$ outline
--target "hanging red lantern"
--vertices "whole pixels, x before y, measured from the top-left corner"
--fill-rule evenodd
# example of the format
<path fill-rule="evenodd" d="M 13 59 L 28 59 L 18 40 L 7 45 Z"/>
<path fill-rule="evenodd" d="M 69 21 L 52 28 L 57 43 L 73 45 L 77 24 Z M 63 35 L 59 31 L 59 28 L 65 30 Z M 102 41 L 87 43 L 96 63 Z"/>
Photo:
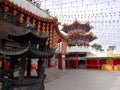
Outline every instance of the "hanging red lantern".
<path fill-rule="evenodd" d="M 33 26 L 35 26 L 36 20 L 34 18 L 32 21 Z"/>
<path fill-rule="evenodd" d="M 16 16 L 17 12 L 16 10 L 13 10 L 13 15 Z"/>
<path fill-rule="evenodd" d="M 49 24 L 47 24 L 46 32 L 48 32 L 49 28 Z"/>
<path fill-rule="evenodd" d="M 24 14 L 21 13 L 19 19 L 20 23 L 22 23 L 24 19 L 23 20 Z"/>
<path fill-rule="evenodd" d="M 6 6 L 4 6 L 4 11 L 7 12 L 8 12 L 9 8 Z"/>
<path fill-rule="evenodd" d="M 28 17 L 30 16 L 26 17 L 26 24 L 29 24 L 30 22 L 30 17 Z"/>
<path fill-rule="evenodd" d="M 37 32 L 40 32 L 40 26 L 41 22 L 38 22 L 37 27 Z"/>

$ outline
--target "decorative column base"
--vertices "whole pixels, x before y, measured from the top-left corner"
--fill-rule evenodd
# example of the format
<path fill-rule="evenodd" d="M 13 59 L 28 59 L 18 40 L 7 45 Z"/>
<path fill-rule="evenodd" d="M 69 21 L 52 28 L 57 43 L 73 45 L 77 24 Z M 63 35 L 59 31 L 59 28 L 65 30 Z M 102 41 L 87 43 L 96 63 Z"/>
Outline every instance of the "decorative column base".
<path fill-rule="evenodd" d="M 9 88 L 8 90 L 44 90 L 44 86 L 40 83 L 34 83 L 36 84 L 24 85 L 17 85 Z"/>
<path fill-rule="evenodd" d="M 46 74 L 44 73 L 45 71 L 45 66 L 44 68 L 42 58 L 39 58 L 38 63 L 38 71 L 37 69 L 38 78 L 41 78 L 41 82 L 42 86 L 43 89 L 42 90 L 45 90 L 44 89 L 44 81 L 46 77 Z M 41 90 L 41 89 L 35 89 L 36 90 Z M 31 88 L 31 90 L 32 90 L 32 89 Z M 33 90 L 34 90 L 34 89 L 33 89 Z"/>

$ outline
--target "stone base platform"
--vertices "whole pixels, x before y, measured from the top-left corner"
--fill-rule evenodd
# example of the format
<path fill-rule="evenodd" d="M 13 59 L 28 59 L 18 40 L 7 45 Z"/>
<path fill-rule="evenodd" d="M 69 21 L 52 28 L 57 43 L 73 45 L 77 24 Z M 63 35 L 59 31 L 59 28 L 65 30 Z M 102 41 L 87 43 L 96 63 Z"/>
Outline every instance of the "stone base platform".
<path fill-rule="evenodd" d="M 42 84 L 38 83 L 36 84 L 24 85 L 17 85 L 9 88 L 9 90 L 44 90 L 44 86 Z"/>

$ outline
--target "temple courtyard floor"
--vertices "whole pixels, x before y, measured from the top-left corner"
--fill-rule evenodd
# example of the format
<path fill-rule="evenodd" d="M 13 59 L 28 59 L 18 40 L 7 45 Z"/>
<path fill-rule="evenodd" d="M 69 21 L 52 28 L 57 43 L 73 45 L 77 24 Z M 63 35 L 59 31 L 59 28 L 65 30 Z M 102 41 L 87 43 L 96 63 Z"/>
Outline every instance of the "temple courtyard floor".
<path fill-rule="evenodd" d="M 46 68 L 45 72 L 47 76 L 44 83 L 45 87 L 45 90 L 120 90 L 120 71 L 112 71 L 100 70 L 84 69 L 62 69 L 62 70 L 55 68 Z M 37 71 L 32 71 L 33 76 L 36 72 Z M 0 84 L 0 90 L 1 90 L 1 82 Z"/>
<path fill-rule="evenodd" d="M 47 69 L 46 71 L 47 77 L 45 81 L 45 90 L 120 90 L 120 71 L 111 71 L 99 70 L 83 69 L 70 69 L 64 70 L 66 69 L 61 70 L 57 69 Z"/>

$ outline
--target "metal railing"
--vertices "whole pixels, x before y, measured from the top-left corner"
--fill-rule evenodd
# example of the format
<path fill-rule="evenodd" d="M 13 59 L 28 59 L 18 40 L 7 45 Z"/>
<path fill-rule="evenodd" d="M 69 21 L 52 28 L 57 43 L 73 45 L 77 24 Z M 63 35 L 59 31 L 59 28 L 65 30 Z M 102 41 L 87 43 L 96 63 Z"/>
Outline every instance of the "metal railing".
<path fill-rule="evenodd" d="M 85 46 L 87 47 L 83 46 L 70 46 L 72 47 L 67 47 L 67 52 L 90 52 L 90 51 L 89 47 Z"/>

